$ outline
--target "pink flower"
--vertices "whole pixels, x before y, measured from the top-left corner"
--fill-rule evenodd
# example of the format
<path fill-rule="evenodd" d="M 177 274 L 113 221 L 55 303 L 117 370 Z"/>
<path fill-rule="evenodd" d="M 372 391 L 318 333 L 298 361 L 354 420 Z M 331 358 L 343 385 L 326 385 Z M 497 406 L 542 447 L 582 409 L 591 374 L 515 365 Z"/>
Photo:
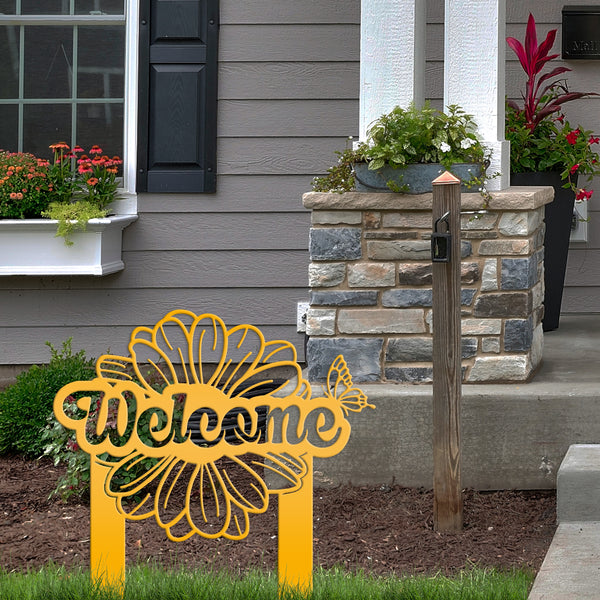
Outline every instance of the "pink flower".
<path fill-rule="evenodd" d="M 56 143 L 49 146 L 50 149 L 55 150 L 70 150 L 69 146 L 66 142 L 62 141 L 57 143 Z"/>
<path fill-rule="evenodd" d="M 568 133 L 566 137 L 568 143 L 572 145 L 574 145 L 575 144 L 580 133 L 581 132 L 577 129 Z"/>
<path fill-rule="evenodd" d="M 90 154 L 99 154 L 101 155 L 103 151 L 98 145 L 94 145 L 90 150 Z"/>

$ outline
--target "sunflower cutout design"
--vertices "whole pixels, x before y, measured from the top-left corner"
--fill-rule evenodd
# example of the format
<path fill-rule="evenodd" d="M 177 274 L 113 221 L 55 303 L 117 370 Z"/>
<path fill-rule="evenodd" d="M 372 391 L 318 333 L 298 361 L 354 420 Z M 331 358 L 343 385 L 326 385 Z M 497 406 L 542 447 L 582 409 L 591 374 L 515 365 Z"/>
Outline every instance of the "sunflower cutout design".
<path fill-rule="evenodd" d="M 245 324 L 228 329 L 218 316 L 179 310 L 169 313 L 152 328 L 140 327 L 133 331 L 128 347 L 129 356 L 103 355 L 96 363 L 96 379 L 90 382 L 75 382 L 64 387 L 55 398 L 55 415 L 64 426 L 76 430 L 78 444 L 108 470 L 104 492 L 116 500 L 118 511 L 128 519 L 139 520 L 154 517 L 170 539 L 181 542 L 195 534 L 208 538 L 242 539 L 249 533 L 249 516 L 267 511 L 270 493 L 291 493 L 303 485 L 302 479 L 308 470 L 303 455 L 332 456 L 345 446 L 350 432 L 347 414 L 370 406 L 364 393 L 354 386 L 344 358 L 338 356 L 330 369 L 323 398 L 311 398 L 310 384 L 303 379 L 293 345 L 285 341 L 266 342 L 258 328 Z M 77 414 L 64 409 L 75 397 Z"/>

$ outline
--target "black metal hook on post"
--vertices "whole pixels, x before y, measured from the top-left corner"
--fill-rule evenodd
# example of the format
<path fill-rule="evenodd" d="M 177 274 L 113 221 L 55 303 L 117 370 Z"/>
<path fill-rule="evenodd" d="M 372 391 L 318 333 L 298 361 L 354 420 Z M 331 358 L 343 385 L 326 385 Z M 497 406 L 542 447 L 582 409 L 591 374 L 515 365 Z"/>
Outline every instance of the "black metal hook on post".
<path fill-rule="evenodd" d="M 451 250 L 452 246 L 451 241 L 450 224 L 448 220 L 450 216 L 450 211 L 448 211 L 439 218 L 435 220 L 431 240 L 431 258 L 432 262 L 450 262 L 452 253 Z M 446 223 L 446 232 L 441 232 L 439 231 L 440 223 Z"/>

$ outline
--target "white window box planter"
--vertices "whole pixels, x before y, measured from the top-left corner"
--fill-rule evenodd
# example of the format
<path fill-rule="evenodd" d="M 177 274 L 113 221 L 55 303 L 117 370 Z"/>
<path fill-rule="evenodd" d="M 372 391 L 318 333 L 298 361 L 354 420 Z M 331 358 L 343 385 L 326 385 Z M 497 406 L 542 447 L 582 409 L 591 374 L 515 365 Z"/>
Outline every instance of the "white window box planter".
<path fill-rule="evenodd" d="M 21 275 L 105 275 L 125 269 L 121 255 L 123 229 L 137 219 L 137 214 L 122 214 L 109 217 L 89 220 L 86 231 L 77 231 L 70 238 L 74 244 L 67 246 L 62 237 L 56 237 L 57 221 L 46 219 L 0 220 L 0 276 Z"/>

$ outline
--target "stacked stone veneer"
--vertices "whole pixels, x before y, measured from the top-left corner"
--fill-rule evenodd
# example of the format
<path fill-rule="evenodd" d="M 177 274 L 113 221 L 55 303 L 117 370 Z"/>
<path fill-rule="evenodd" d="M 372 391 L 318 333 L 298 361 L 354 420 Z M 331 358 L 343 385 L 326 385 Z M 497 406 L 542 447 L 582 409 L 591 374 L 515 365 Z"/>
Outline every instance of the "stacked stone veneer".
<path fill-rule="evenodd" d="M 411 195 L 388 193 L 311 193 L 303 195 L 304 206 L 311 210 L 309 285 L 310 303 L 306 324 L 308 377 L 312 381 L 323 381 L 335 356 L 344 354 L 355 381 L 426 383 L 432 382 L 432 269 L 430 248 L 432 194 Z M 493 193 L 486 210 L 479 213 L 484 199 L 478 194 L 462 194 L 461 255 L 462 353 L 463 377 L 464 382 L 514 382 L 527 380 L 539 365 L 542 353 L 544 205 L 553 199 L 552 188 L 521 187 Z"/>

